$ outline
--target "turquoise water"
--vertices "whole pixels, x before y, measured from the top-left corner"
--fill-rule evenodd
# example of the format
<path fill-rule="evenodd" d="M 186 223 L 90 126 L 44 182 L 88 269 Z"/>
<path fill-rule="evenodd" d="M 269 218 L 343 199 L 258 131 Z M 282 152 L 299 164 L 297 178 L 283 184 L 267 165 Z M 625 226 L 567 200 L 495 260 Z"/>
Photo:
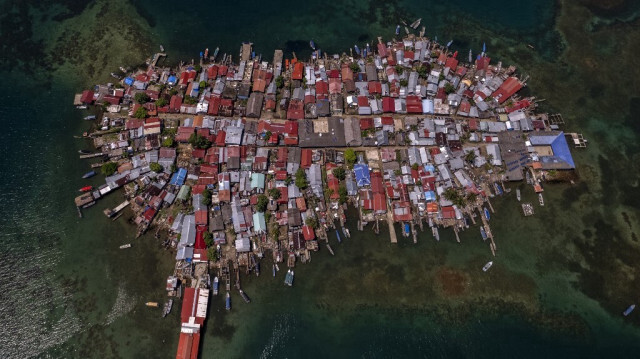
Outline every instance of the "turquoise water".
<path fill-rule="evenodd" d="M 222 298 L 214 298 L 202 343 L 203 357 L 367 357 L 636 357 L 639 320 L 637 314 L 623 319 L 620 313 L 637 298 L 640 275 L 636 264 L 638 256 L 639 174 L 637 67 L 631 50 L 640 45 L 636 8 L 631 4 L 604 10 L 589 2 L 533 2 L 522 4 L 494 0 L 481 3 L 459 0 L 447 2 L 398 1 L 304 2 L 256 2 L 214 4 L 137 1 L 46 2 L 0 1 L 0 63 L 4 69 L 0 92 L 1 149 L 0 214 L 0 293 L 0 357 L 93 357 L 160 358 L 175 356 L 179 329 L 178 310 L 163 320 L 143 302 L 164 300 L 163 282 L 174 262 L 153 237 L 134 240 L 134 229 L 127 222 L 129 214 L 112 223 L 100 211 L 121 202 L 120 194 L 112 194 L 78 218 L 72 200 L 81 186 L 100 183 L 101 179 L 81 180 L 89 165 L 77 158 L 77 151 L 89 145 L 72 137 L 88 129 L 84 113 L 71 107 L 74 92 L 106 80 L 118 66 L 140 64 L 162 43 L 172 62 L 194 58 L 206 47 L 236 55 L 241 41 L 252 41 L 257 52 L 269 59 L 276 47 L 306 57 L 310 38 L 326 51 L 335 52 L 391 35 L 400 19 L 422 18 L 429 34 L 443 41 L 454 39 L 454 49 L 478 52 L 486 41 L 490 57 L 515 64 L 530 76 L 527 90 L 539 96 L 542 108 L 563 113 L 569 131 L 582 131 L 590 141 L 588 150 L 574 151 L 580 180 L 576 185 L 546 185 L 544 208 L 537 208 L 535 217 L 523 219 L 514 196 L 493 199 L 492 227 L 498 244 L 498 257 L 489 273 L 480 271 L 491 255 L 475 227 L 463 233 L 459 244 L 444 230 L 439 243 L 429 234 L 421 235 L 417 244 L 403 240 L 392 246 L 385 235 L 351 230 L 353 237 L 339 245 L 333 240 L 334 258 L 323 251 L 313 255 L 311 264 L 297 266 L 295 286 L 291 289 L 269 276 L 243 278 L 243 285 L 253 301 L 247 306 L 234 294 L 234 309 L 229 313 L 223 309 Z M 131 250 L 120 251 L 118 245 L 133 242 Z M 535 202 L 534 194 L 524 191 L 523 197 Z"/>

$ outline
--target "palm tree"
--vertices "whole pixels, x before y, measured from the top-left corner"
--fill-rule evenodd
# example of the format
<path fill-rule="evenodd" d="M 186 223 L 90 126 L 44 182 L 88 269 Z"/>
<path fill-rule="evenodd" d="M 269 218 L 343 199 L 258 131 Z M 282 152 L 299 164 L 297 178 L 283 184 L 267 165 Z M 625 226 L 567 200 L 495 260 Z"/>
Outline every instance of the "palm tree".
<path fill-rule="evenodd" d="M 470 163 L 474 163 L 474 162 L 477 157 L 477 156 L 474 150 L 471 150 L 467 152 L 465 156 L 465 160 Z"/>

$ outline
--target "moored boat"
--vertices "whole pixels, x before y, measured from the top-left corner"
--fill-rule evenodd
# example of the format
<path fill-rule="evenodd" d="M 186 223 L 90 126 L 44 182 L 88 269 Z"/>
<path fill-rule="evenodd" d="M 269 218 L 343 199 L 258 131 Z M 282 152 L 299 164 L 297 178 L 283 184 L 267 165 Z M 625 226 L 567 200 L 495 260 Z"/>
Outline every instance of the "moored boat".
<path fill-rule="evenodd" d="M 624 316 L 628 316 L 635 308 L 635 304 L 633 304 L 629 306 L 623 313 Z"/>
<path fill-rule="evenodd" d="M 284 281 L 285 285 L 290 286 L 292 286 L 294 277 L 294 271 L 292 270 L 288 270 Z"/>
<path fill-rule="evenodd" d="M 162 316 L 163 318 L 167 316 L 171 311 L 173 303 L 173 300 L 171 299 L 169 299 L 168 302 L 166 302 L 163 309 L 163 313 Z"/>
<path fill-rule="evenodd" d="M 88 120 L 87 121 L 91 120 L 95 120 L 96 118 L 96 116 L 94 115 L 91 115 L 84 117 L 84 120 Z"/>
<path fill-rule="evenodd" d="M 90 171 L 86 173 L 81 177 L 84 179 L 86 179 L 92 177 L 96 175 L 96 172 L 92 170 L 93 171 Z"/>
<path fill-rule="evenodd" d="M 146 302 L 145 305 L 151 307 L 158 307 L 158 303 L 156 302 Z"/>
<path fill-rule="evenodd" d="M 395 32 L 396 35 L 399 35 L 401 27 L 400 25 L 397 25 Z"/>
<path fill-rule="evenodd" d="M 250 303 L 251 301 L 247 294 L 241 289 L 239 289 L 239 292 L 242 298 L 246 303 Z"/>
<path fill-rule="evenodd" d="M 483 209 L 484 215 L 487 220 L 490 220 L 490 214 L 489 210 L 485 207 Z"/>
<path fill-rule="evenodd" d="M 124 249 L 131 248 L 132 245 L 130 244 L 126 244 L 119 246 L 120 249 Z"/>
<path fill-rule="evenodd" d="M 231 299 L 229 291 L 228 293 L 227 291 L 225 303 L 226 310 L 231 310 Z"/>
<path fill-rule="evenodd" d="M 516 196 L 518 201 L 521 201 L 521 192 L 519 188 L 517 188 L 516 191 Z"/>
<path fill-rule="evenodd" d="M 337 239 L 340 244 L 341 242 L 341 238 L 338 230 L 336 228 L 335 234 L 336 232 Z"/>
<path fill-rule="evenodd" d="M 310 40 L 310 44 L 309 42 L 311 48 L 315 51 L 316 50 L 316 46 L 314 41 L 312 40 Z"/>
<path fill-rule="evenodd" d="M 85 186 L 80 189 L 79 188 L 79 192 L 87 192 L 91 191 L 93 187 L 91 186 Z"/>
<path fill-rule="evenodd" d="M 213 55 L 213 60 L 215 61 L 216 58 L 219 52 L 219 47 L 216 47 L 216 48 Z"/>
<path fill-rule="evenodd" d="M 361 54 L 359 47 L 356 45 L 354 45 L 354 50 L 358 56 L 359 55 Z"/>
<path fill-rule="evenodd" d="M 483 226 L 481 226 L 480 229 L 481 235 L 483 240 L 486 240 L 487 239 L 487 235 L 485 230 Z"/>
<path fill-rule="evenodd" d="M 490 261 L 484 265 L 482 269 L 485 272 L 487 272 L 491 266 L 494 264 L 492 263 L 494 262 Z"/>
<path fill-rule="evenodd" d="M 419 18 L 410 25 L 411 28 L 415 29 L 419 26 L 422 19 L 423 18 Z"/>
<path fill-rule="evenodd" d="M 539 193 L 539 202 L 540 206 L 544 206 L 544 199 L 542 193 Z"/>
<path fill-rule="evenodd" d="M 213 295 L 218 295 L 219 289 L 219 280 L 218 276 L 215 276 L 213 283 Z"/>
<path fill-rule="evenodd" d="M 276 277 L 276 272 L 275 263 L 272 267 L 272 273 L 273 277 Z"/>
<path fill-rule="evenodd" d="M 432 228 L 432 233 L 434 237 L 438 242 L 439 240 L 439 235 L 437 227 L 434 226 L 430 228 Z"/>
<path fill-rule="evenodd" d="M 256 262 L 255 269 L 256 276 L 259 276 L 260 274 L 260 263 L 258 262 Z"/>

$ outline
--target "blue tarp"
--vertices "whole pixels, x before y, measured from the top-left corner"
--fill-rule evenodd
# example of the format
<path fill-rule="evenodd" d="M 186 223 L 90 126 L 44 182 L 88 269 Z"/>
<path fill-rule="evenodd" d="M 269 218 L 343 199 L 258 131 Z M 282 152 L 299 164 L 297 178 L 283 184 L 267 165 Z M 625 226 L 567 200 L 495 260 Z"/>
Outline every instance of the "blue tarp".
<path fill-rule="evenodd" d="M 435 167 L 431 164 L 426 164 L 425 166 L 424 164 L 424 169 L 426 172 L 430 172 L 431 174 L 435 174 Z"/>
<path fill-rule="evenodd" d="M 168 84 L 171 85 L 175 84 L 177 83 L 177 79 L 176 76 L 172 75 L 171 77 L 170 75 L 167 81 Z"/>
<path fill-rule="evenodd" d="M 187 170 L 183 168 L 181 168 L 175 173 L 174 173 L 170 181 L 170 184 L 178 186 L 182 186 L 184 183 L 187 174 Z"/>
<path fill-rule="evenodd" d="M 370 175 L 368 166 L 364 164 L 359 163 L 354 165 L 354 171 L 356 178 L 356 182 L 359 188 L 360 187 L 366 186 L 371 184 Z"/>
<path fill-rule="evenodd" d="M 129 77 L 127 77 L 124 79 L 124 83 L 129 86 L 132 86 L 134 82 L 134 79 Z"/>
<path fill-rule="evenodd" d="M 425 200 L 428 201 L 435 201 L 436 199 L 436 195 L 434 191 L 425 191 Z"/>

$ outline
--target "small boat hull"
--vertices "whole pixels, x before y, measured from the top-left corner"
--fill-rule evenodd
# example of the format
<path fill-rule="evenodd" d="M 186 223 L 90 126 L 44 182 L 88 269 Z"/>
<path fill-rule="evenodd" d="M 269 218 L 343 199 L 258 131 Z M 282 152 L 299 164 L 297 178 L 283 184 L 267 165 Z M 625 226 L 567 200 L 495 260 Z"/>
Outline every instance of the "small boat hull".
<path fill-rule="evenodd" d="M 623 313 L 624 316 L 628 316 L 635 308 L 635 304 L 633 304 L 627 308 Z"/>
<path fill-rule="evenodd" d="M 486 272 L 492 267 L 493 263 L 491 260 L 490 262 L 486 263 L 485 266 L 484 265 L 482 269 L 484 273 L 485 272 Z"/>

